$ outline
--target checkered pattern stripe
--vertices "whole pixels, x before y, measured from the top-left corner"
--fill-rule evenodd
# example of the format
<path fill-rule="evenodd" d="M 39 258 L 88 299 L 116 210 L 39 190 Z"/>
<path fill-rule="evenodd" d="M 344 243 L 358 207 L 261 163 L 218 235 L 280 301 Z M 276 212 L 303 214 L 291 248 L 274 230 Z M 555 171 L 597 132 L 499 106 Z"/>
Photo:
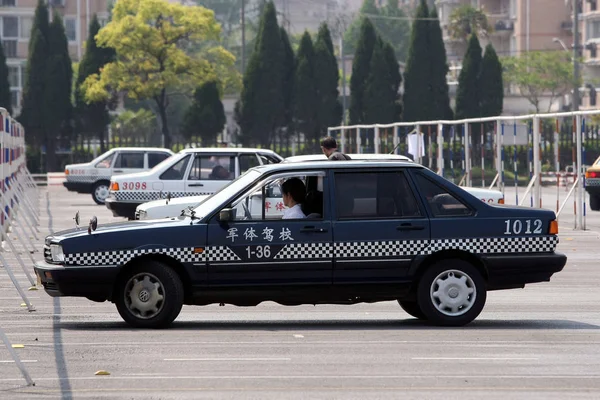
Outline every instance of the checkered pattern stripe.
<path fill-rule="evenodd" d="M 205 253 L 194 254 L 193 248 L 155 248 L 153 249 L 144 249 L 128 250 L 91 253 L 74 253 L 65 255 L 65 263 L 68 265 L 122 265 L 135 258 L 145 254 L 163 254 L 174 258 L 184 263 L 203 262 L 205 258 Z"/>
<path fill-rule="evenodd" d="M 373 258 L 386 257 L 409 256 L 414 256 L 423 253 L 429 244 L 429 240 L 405 240 L 401 241 L 383 241 L 361 242 L 341 242 L 335 244 L 335 255 L 339 258 Z"/>
<path fill-rule="evenodd" d="M 82 183 L 93 183 L 99 180 L 109 180 L 111 176 L 95 175 L 68 175 L 66 178 L 67 182 Z"/>
<path fill-rule="evenodd" d="M 141 191 L 137 192 L 123 191 L 119 191 L 115 192 L 111 191 L 109 196 L 117 201 L 122 202 L 145 202 L 162 199 L 166 199 L 169 193 L 171 194 L 171 198 L 202 195 L 209 194 L 211 193 L 196 192 L 167 192 L 163 191 L 161 197 L 161 192 L 157 191 Z"/>
<path fill-rule="evenodd" d="M 210 262 L 215 262 L 236 261 L 242 261 L 228 246 L 211 246 L 206 248 L 206 260 Z"/>
<path fill-rule="evenodd" d="M 585 185 L 588 186 L 592 187 L 593 186 L 600 186 L 600 179 L 596 178 L 586 178 L 585 181 Z"/>
<path fill-rule="evenodd" d="M 311 259 L 330 258 L 332 255 L 332 246 L 328 243 L 294 243 L 285 245 L 276 255 L 273 259 Z"/>
<path fill-rule="evenodd" d="M 532 236 L 530 237 L 513 237 L 479 238 L 449 239 L 444 239 L 432 240 L 430 246 L 427 250 L 427 255 L 438 251 L 452 249 L 462 250 L 477 254 L 519 253 L 523 253 L 554 252 L 559 240 L 557 236 Z"/>

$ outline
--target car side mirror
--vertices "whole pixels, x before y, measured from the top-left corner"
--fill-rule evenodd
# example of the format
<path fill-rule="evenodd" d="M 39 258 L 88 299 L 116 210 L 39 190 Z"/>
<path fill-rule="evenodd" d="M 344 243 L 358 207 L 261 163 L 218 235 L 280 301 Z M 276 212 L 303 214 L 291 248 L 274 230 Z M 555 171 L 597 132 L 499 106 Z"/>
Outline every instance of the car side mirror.
<path fill-rule="evenodd" d="M 220 211 L 219 216 L 219 221 L 224 222 L 233 221 L 235 218 L 236 210 L 231 208 L 225 208 Z"/>

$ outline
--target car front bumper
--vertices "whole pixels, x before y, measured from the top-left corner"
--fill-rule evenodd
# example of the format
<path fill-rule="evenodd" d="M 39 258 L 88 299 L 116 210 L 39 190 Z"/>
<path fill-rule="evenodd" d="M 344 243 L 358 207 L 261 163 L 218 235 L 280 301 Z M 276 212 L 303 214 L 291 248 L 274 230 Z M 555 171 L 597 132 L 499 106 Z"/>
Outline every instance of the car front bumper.
<path fill-rule="evenodd" d="M 74 182 L 64 181 L 63 186 L 68 189 L 66 190 L 73 191 L 79 193 L 91 193 L 92 191 L 92 185 L 91 183 L 81 182 Z"/>
<path fill-rule="evenodd" d="M 482 257 L 488 272 L 488 280 L 489 290 L 502 289 L 509 287 L 520 287 L 530 283 L 545 282 L 549 281 L 553 274 L 562 271 L 567 262 L 567 258 L 564 254 L 555 252 L 544 254 L 521 254 L 499 255 L 491 255 Z"/>
<path fill-rule="evenodd" d="M 39 283 L 43 286 L 45 291 L 52 297 L 61 297 L 65 296 L 78 297 L 90 297 L 110 299 L 115 281 L 119 270 L 118 266 L 68 266 L 51 264 L 46 262 L 39 262 L 35 264 L 34 269 Z"/>
<path fill-rule="evenodd" d="M 144 203 L 138 202 L 120 202 L 113 198 L 108 197 L 105 201 L 105 205 L 112 212 L 113 216 L 118 217 L 125 217 L 131 219 L 135 219 L 135 215 L 136 209 L 139 205 Z"/>

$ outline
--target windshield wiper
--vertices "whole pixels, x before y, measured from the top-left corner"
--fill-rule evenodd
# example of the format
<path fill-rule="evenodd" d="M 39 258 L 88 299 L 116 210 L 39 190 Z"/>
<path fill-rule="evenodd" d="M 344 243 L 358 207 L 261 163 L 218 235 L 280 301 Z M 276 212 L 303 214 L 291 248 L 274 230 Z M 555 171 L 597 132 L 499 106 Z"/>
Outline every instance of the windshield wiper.
<path fill-rule="evenodd" d="M 201 218 L 196 216 L 196 212 L 190 205 L 190 207 L 183 209 L 182 212 L 181 216 L 183 216 L 190 217 L 192 221 L 194 220 L 201 219 Z"/>

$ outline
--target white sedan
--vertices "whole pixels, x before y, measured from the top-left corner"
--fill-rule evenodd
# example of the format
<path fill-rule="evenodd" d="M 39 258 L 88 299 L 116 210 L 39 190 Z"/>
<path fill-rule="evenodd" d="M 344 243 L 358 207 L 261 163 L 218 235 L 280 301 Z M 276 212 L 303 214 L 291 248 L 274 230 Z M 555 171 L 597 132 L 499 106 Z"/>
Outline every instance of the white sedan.
<path fill-rule="evenodd" d="M 140 220 L 166 218 L 179 216 L 184 209 L 196 207 L 210 195 L 198 195 L 169 199 L 165 198 L 144 203 L 137 206 L 135 213 L 135 218 Z M 491 204 L 504 204 L 504 195 L 501 191 L 482 188 L 464 187 L 462 188 L 484 202 Z M 352 160 L 380 160 L 407 161 L 412 162 L 411 159 L 405 156 L 392 154 L 349 154 Z M 280 193 L 272 193 L 268 198 L 266 203 L 271 205 L 270 209 L 264 210 L 269 214 L 278 215 L 283 214 L 284 206 L 283 206 Z M 314 155 L 294 156 L 286 158 L 283 163 L 325 160 L 325 156 L 321 154 Z"/>

